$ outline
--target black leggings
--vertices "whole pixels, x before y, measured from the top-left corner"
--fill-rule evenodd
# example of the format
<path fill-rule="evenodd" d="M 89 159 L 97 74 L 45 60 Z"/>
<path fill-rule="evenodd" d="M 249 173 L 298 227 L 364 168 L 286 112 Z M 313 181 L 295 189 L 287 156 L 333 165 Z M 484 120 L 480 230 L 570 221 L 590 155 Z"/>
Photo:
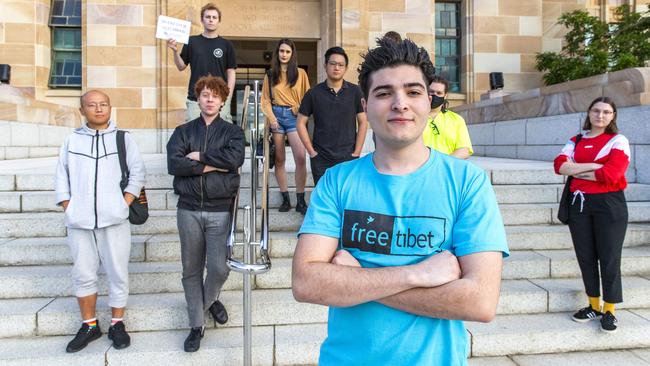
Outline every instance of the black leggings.
<path fill-rule="evenodd" d="M 591 297 L 600 297 L 600 281 L 598 268 L 600 263 L 600 274 L 602 278 L 603 300 L 609 303 L 622 303 L 621 264 L 621 254 L 628 221 L 628 213 L 626 201 L 623 191 L 598 194 L 584 194 L 584 201 L 581 209 L 581 197 L 577 196 L 569 211 L 569 226 L 576 255 L 581 271 L 584 284 L 587 295 Z"/>

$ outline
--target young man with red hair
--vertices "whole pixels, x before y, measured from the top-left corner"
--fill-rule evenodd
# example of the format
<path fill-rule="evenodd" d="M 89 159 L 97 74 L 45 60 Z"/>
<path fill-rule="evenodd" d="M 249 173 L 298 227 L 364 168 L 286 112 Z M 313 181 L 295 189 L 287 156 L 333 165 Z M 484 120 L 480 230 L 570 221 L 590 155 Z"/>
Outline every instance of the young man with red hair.
<path fill-rule="evenodd" d="M 228 277 L 229 270 L 226 264 L 227 245 L 230 223 L 230 208 L 238 191 L 240 178 L 238 170 L 244 161 L 245 149 L 244 133 L 240 127 L 226 122 L 218 115 L 229 93 L 229 89 L 221 77 L 205 76 L 196 81 L 195 90 L 201 112 L 199 117 L 176 128 L 167 144 L 168 172 L 174 176 L 174 192 L 179 195 L 177 207 L 177 222 L 181 244 L 182 278 L 191 330 L 184 344 L 185 352 L 193 352 L 199 349 L 205 326 L 205 316 L 208 311 L 219 324 L 227 323 L 228 317 L 224 304 L 217 300 L 222 286 Z M 207 266 L 205 280 L 203 273 Z"/>

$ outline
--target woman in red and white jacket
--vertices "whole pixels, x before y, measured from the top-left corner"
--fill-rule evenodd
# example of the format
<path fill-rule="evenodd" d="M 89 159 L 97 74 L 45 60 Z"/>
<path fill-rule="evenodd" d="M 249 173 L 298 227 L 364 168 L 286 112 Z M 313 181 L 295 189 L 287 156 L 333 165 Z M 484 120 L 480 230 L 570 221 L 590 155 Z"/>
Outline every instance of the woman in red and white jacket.
<path fill-rule="evenodd" d="M 572 195 L 569 213 L 569 227 L 586 292 L 589 299 L 589 305 L 575 313 L 571 319 L 578 322 L 586 322 L 600 317 L 601 329 L 606 332 L 616 332 L 615 304 L 622 302 L 622 290 L 620 264 L 622 247 L 628 222 L 628 209 L 623 191 L 627 185 L 625 174 L 630 162 L 630 152 L 629 143 L 626 137 L 618 133 L 616 122 L 617 109 L 612 100 L 606 97 L 600 97 L 591 102 L 583 128 L 585 131 L 576 145 L 576 137 L 571 138 L 554 161 L 555 173 L 574 177 L 569 187 Z M 602 278 L 603 298 L 604 304 L 602 310 L 600 304 L 600 292 L 599 264 Z"/>

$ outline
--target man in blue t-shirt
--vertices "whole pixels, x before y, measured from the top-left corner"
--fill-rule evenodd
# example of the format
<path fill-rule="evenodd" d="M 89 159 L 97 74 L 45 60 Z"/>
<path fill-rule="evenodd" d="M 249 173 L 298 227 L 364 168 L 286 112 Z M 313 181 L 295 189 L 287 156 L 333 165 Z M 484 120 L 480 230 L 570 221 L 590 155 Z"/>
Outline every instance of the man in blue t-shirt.
<path fill-rule="evenodd" d="M 491 185 L 485 172 L 470 163 L 425 148 L 421 137 L 431 106 L 427 88 L 435 71 L 426 51 L 408 40 L 398 43 L 379 39 L 378 47 L 368 52 L 360 68 L 359 83 L 364 95 L 364 109 L 376 137 L 376 151 L 360 159 L 340 164 L 326 171 L 312 195 L 310 206 L 300 231 L 293 264 L 293 292 L 296 300 L 330 306 L 327 338 L 321 348 L 319 365 L 467 365 L 469 342 L 462 320 L 489 322 L 494 318 L 498 301 L 503 257 L 509 255 L 502 221 Z"/>

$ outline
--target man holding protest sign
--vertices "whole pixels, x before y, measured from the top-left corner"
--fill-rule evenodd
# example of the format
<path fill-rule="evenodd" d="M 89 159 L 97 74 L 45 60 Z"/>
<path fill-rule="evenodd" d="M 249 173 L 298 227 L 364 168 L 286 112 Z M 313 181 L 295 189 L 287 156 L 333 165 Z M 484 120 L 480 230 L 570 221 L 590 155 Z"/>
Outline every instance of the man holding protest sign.
<path fill-rule="evenodd" d="M 218 35 L 218 26 L 221 20 L 221 11 L 212 3 L 208 3 L 201 8 L 201 22 L 204 28 L 201 34 L 189 37 L 189 41 L 179 54 L 178 43 L 172 39 L 167 40 L 167 46 L 173 51 L 175 64 L 179 71 L 184 71 L 189 64 L 191 74 L 188 89 L 188 94 L 186 103 L 187 107 L 185 122 L 199 118 L 200 111 L 194 91 L 195 83 L 200 77 L 210 75 L 223 78 L 227 83 L 229 91 L 228 97 L 220 111 L 220 115 L 223 119 L 232 123 L 232 118 L 230 112 L 230 106 L 232 95 L 235 85 L 237 67 L 234 48 L 231 42 Z"/>

